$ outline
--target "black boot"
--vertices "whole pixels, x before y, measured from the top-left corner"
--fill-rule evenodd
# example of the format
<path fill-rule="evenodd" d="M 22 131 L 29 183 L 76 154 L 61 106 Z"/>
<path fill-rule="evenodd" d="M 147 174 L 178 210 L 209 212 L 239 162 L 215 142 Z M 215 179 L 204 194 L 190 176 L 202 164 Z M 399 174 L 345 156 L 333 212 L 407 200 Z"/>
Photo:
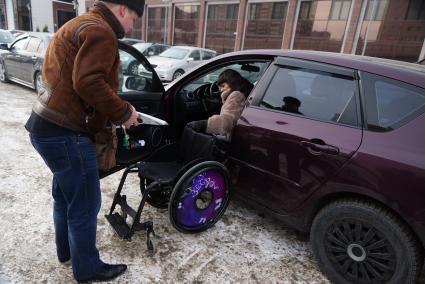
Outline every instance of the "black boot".
<path fill-rule="evenodd" d="M 110 280 L 118 276 L 124 272 L 127 268 L 128 267 L 124 264 L 118 264 L 114 265 L 108 264 L 104 264 L 101 270 L 91 277 L 87 278 L 79 279 L 75 279 L 80 283 L 86 283 L 91 282 L 106 281 Z"/>

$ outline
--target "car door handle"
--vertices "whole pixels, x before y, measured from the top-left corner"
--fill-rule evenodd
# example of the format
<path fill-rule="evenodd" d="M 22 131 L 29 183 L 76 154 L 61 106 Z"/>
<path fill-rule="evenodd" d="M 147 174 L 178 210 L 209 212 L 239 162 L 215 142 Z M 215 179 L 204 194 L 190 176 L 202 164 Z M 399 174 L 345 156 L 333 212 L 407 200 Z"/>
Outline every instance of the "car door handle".
<path fill-rule="evenodd" d="M 34 60 L 38 59 L 37 58 L 37 56 L 32 56 L 31 58 Z"/>
<path fill-rule="evenodd" d="M 322 139 L 312 139 L 312 141 L 301 141 L 301 145 L 308 149 L 308 150 L 311 154 L 318 155 L 324 153 L 332 155 L 338 155 L 339 153 L 339 148 L 334 146 L 325 144 Z M 318 140 L 316 141 L 313 140 Z"/>

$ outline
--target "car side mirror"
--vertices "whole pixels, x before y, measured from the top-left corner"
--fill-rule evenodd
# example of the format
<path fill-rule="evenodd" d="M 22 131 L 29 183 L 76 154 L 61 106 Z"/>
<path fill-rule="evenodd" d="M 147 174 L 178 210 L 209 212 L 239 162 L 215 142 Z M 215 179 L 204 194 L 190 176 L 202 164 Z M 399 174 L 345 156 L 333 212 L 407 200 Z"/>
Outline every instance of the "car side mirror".
<path fill-rule="evenodd" d="M 146 90 L 149 86 L 149 82 L 147 78 L 143 77 L 128 76 L 125 81 L 125 85 L 126 89 L 131 90 L 137 91 L 141 91 Z"/>
<path fill-rule="evenodd" d="M 9 45 L 6 43 L 0 43 L 0 49 L 4 50 L 8 50 L 9 49 Z"/>
<path fill-rule="evenodd" d="M 194 60 L 194 58 L 193 57 L 189 57 L 187 60 L 187 62 L 195 61 Z"/>

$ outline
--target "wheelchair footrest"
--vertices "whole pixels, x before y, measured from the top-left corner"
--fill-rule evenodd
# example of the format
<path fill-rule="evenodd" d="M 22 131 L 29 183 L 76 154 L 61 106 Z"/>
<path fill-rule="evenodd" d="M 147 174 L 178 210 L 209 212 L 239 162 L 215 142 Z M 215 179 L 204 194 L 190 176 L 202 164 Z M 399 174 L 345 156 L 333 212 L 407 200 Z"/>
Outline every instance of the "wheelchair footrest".
<path fill-rule="evenodd" d="M 129 206 L 126 200 L 126 195 L 120 195 L 115 198 L 117 199 L 116 202 L 119 206 L 120 204 L 121 209 L 124 213 L 129 215 L 130 216 L 134 219 L 137 213 L 133 208 Z"/>
<path fill-rule="evenodd" d="M 129 240 L 131 239 L 130 230 L 130 228 L 123 217 L 118 213 L 115 213 L 111 214 L 105 215 L 106 218 L 120 239 L 124 239 Z"/>

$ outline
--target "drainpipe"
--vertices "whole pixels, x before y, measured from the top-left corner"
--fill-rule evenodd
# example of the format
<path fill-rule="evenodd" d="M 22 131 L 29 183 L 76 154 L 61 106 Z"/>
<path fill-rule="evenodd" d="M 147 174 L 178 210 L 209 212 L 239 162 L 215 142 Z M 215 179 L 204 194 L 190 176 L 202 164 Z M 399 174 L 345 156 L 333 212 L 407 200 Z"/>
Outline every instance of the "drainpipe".
<path fill-rule="evenodd" d="M 72 1 L 73 3 L 73 7 L 75 11 L 76 16 L 80 15 L 79 14 L 78 7 L 79 5 L 78 0 L 74 0 Z"/>

